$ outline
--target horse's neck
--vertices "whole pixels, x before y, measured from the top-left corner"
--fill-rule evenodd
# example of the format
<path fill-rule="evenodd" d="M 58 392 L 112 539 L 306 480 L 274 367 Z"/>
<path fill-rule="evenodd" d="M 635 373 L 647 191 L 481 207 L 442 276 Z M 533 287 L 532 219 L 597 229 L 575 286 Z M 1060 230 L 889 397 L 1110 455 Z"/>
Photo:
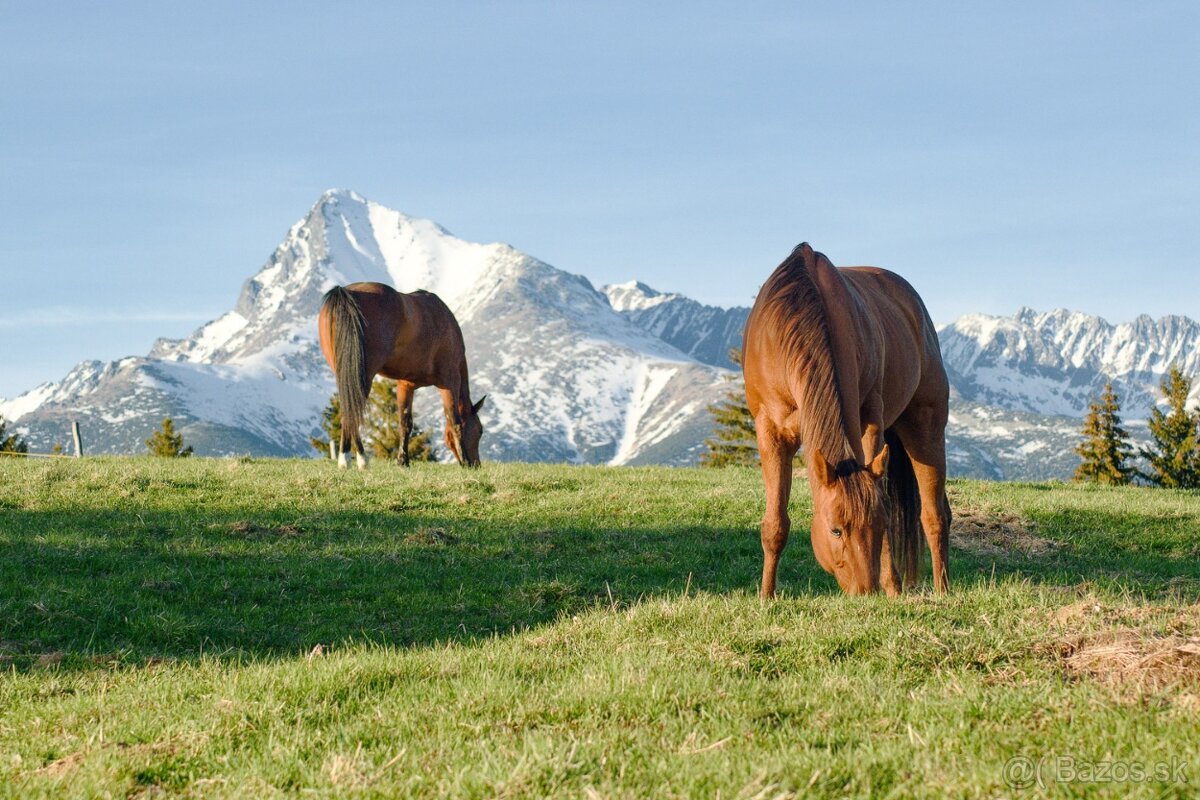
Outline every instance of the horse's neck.
<path fill-rule="evenodd" d="M 466 360 L 464 355 L 460 369 L 460 383 L 456 402 L 459 406 L 460 412 L 464 417 L 470 413 L 472 403 L 469 385 L 469 375 Z"/>

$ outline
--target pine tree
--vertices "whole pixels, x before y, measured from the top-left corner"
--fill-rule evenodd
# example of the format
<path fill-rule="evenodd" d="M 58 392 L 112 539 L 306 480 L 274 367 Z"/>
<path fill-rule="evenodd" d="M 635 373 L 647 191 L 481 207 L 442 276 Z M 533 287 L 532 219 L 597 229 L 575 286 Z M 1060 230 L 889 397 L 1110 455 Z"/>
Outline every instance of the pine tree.
<path fill-rule="evenodd" d="M 372 386 L 368 401 L 368 408 L 363 428 L 364 443 L 371 448 L 376 458 L 385 459 L 398 459 L 401 445 L 399 410 L 396 394 L 396 381 L 377 378 Z M 414 422 L 409 438 L 408 457 L 410 461 L 436 461 L 436 454 L 428 435 Z"/>
<path fill-rule="evenodd" d="M 1189 413 L 1186 408 L 1191 382 L 1176 365 L 1172 365 L 1168 373 L 1160 383 L 1160 389 L 1168 402 L 1169 412 L 1156 408 L 1152 411 L 1148 426 L 1152 439 L 1151 447 L 1141 449 L 1140 454 L 1150 463 L 1151 472 L 1141 474 L 1149 481 L 1164 488 L 1200 488 L 1200 411 Z"/>
<path fill-rule="evenodd" d="M 743 382 L 736 375 L 728 378 L 736 384 L 723 401 L 707 407 L 716 424 L 713 436 L 703 441 L 708 451 L 701 455 L 700 464 L 706 467 L 722 467 L 732 465 L 755 465 L 759 461 L 754 421 L 748 409 Z M 741 350 L 731 347 L 730 358 L 735 365 L 742 366 Z"/>
<path fill-rule="evenodd" d="M 1091 402 L 1082 432 L 1085 440 L 1075 448 L 1082 460 L 1074 475 L 1076 481 L 1088 481 L 1112 485 L 1127 485 L 1137 471 L 1127 463 L 1134 453 L 1125 429 L 1121 426 L 1119 401 L 1110 381 L 1106 386 L 1099 400 Z"/>
<path fill-rule="evenodd" d="M 161 429 L 154 432 L 153 436 L 145 441 L 147 447 L 152 455 L 164 457 L 187 457 L 192 455 L 194 449 L 190 446 L 183 448 L 183 435 L 175 431 L 173 419 L 167 416 L 163 420 Z"/>
<path fill-rule="evenodd" d="M 408 455 L 410 462 L 433 462 L 437 460 L 437 455 L 429 435 L 414 421 L 409 440 Z"/>
<path fill-rule="evenodd" d="M 339 397 L 336 392 L 331 397 L 329 403 L 322 413 L 321 428 L 325 433 L 327 438 L 310 437 L 310 441 L 313 447 L 325 457 L 330 453 L 330 441 L 340 444 L 341 432 L 341 414 Z"/>
<path fill-rule="evenodd" d="M 3 416 L 0 416 L 0 452 L 23 453 L 28 453 L 28 448 L 27 444 L 19 434 L 15 432 L 6 436 L 6 430 L 7 424 Z"/>

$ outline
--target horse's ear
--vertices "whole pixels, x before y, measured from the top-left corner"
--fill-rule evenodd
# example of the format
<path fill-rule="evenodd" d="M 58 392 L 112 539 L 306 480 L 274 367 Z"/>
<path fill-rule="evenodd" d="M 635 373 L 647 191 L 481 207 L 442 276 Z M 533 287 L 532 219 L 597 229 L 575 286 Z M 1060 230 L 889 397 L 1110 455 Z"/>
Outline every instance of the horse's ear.
<path fill-rule="evenodd" d="M 483 405 L 486 399 L 487 395 L 483 395 L 472 407 L 473 413 L 477 414 Z"/>
<path fill-rule="evenodd" d="M 814 450 L 812 460 L 811 471 L 818 482 L 822 485 L 828 487 L 833 486 L 837 480 L 836 471 L 819 450 Z"/>
<path fill-rule="evenodd" d="M 889 456 L 889 448 L 887 444 L 884 444 L 883 448 L 873 460 L 868 467 L 868 472 L 877 480 L 883 478 L 887 471 Z"/>

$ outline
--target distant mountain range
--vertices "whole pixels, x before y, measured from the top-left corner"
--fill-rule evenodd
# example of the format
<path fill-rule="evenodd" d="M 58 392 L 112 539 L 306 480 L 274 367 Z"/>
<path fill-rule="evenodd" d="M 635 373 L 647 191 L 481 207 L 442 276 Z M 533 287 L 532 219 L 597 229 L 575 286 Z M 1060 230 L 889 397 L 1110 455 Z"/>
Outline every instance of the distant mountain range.
<path fill-rule="evenodd" d="M 159 340 L 147 356 L 80 364 L 64 378 L 0 403 L 0 411 L 37 451 L 69 438 L 69 421 L 79 420 L 89 453 L 143 453 L 145 439 L 168 414 L 198 454 L 316 455 L 308 441 L 334 388 L 316 340 L 316 318 L 323 293 L 334 284 L 373 280 L 407 291 L 423 288 L 439 293 L 459 318 L 467 342 L 473 397 L 488 393 L 482 454 L 485 459 L 624 464 L 695 464 L 713 425 L 706 408 L 728 392 L 729 349 L 739 346 L 748 308 L 719 308 L 633 282 L 596 289 L 586 278 L 563 271 L 503 244 L 475 244 L 458 239 L 432 221 L 410 218 L 345 190 L 326 192 L 244 287 L 234 309 L 181 340 Z M 1081 417 L 1106 380 L 1113 380 L 1131 420 L 1145 417 L 1157 396 L 1157 381 L 1173 361 L 1195 376 L 1200 370 L 1200 325 L 1183 316 L 1113 326 L 1094 316 L 1060 310 L 1042 314 L 1024 308 L 1012 318 L 968 315 L 939 331 L 953 394 L 948 443 L 952 474 L 1006 479 L 1064 477 L 1073 471 Z M 418 392 L 417 424 L 440 431 L 440 403 L 432 389 Z"/>

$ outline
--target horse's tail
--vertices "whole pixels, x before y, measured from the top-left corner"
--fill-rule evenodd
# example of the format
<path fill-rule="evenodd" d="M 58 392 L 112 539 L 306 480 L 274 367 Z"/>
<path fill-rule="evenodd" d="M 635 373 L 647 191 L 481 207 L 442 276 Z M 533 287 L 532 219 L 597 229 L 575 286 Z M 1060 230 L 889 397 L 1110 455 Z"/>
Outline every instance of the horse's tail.
<path fill-rule="evenodd" d="M 889 429 L 884 433 L 889 452 L 887 482 L 889 506 L 891 511 L 888 538 L 894 565 L 904 587 L 910 587 L 916 584 L 920 571 L 922 529 L 921 531 L 918 487 L 911 462 L 898 435 Z"/>
<path fill-rule="evenodd" d="M 352 294 L 344 287 L 336 286 L 325 293 L 323 305 L 330 321 L 335 368 L 335 377 L 340 406 L 342 429 L 355 437 L 364 418 L 371 378 L 367 370 L 363 314 Z"/>

